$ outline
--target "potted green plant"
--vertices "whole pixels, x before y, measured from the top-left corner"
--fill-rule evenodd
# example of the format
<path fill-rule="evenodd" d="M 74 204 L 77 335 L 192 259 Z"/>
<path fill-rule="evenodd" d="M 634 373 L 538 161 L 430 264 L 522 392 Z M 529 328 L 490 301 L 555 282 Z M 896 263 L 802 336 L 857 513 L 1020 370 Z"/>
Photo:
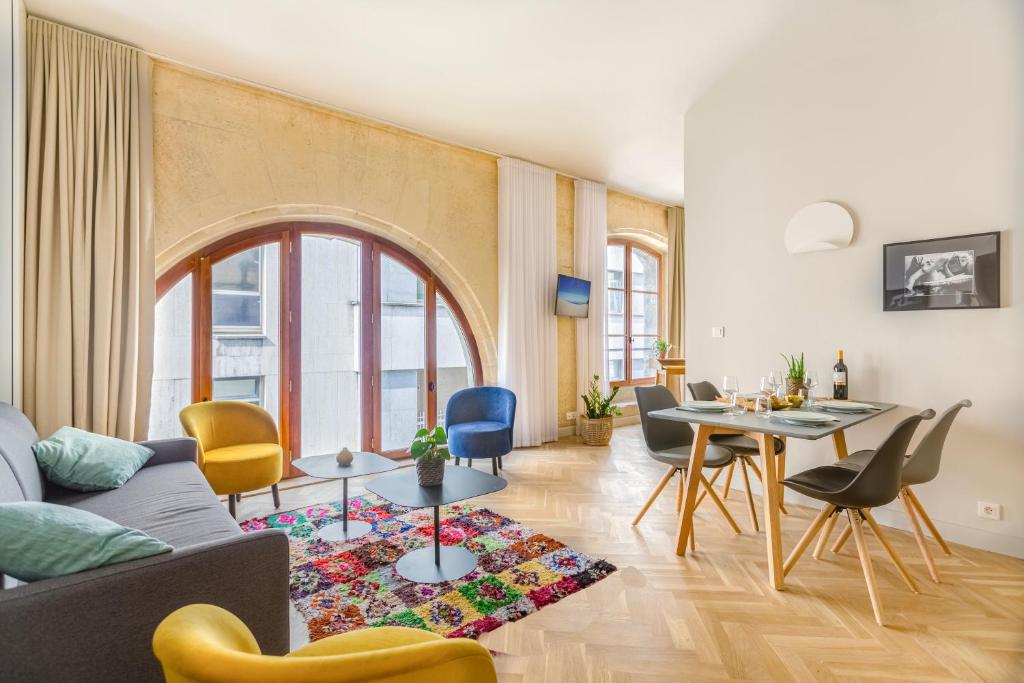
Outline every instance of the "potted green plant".
<path fill-rule="evenodd" d="M 653 345 L 653 349 L 656 353 L 658 358 L 662 359 L 666 358 L 668 353 L 673 346 L 665 340 L 658 338 Z"/>
<path fill-rule="evenodd" d="M 445 463 L 450 457 L 445 430 L 442 426 L 438 425 L 432 431 L 425 428 L 420 429 L 416 434 L 409 450 L 412 458 L 416 464 L 418 482 L 420 486 L 435 486 L 442 485 Z"/>
<path fill-rule="evenodd" d="M 613 387 L 611 393 L 606 395 L 601 392 L 599 384 L 599 375 L 595 374 L 590 382 L 587 392 L 581 396 L 585 407 L 585 414 L 581 418 L 581 436 L 585 444 L 595 446 L 603 446 L 609 444 L 613 429 L 613 417 L 622 414 L 612 403 L 618 392 L 619 387 Z"/>
<path fill-rule="evenodd" d="M 804 354 L 801 353 L 799 359 L 793 355 L 788 357 L 784 354 L 780 354 L 783 358 L 787 365 L 787 375 L 785 379 L 786 385 L 786 395 L 789 396 L 799 395 L 800 389 L 804 388 L 805 369 Z"/>

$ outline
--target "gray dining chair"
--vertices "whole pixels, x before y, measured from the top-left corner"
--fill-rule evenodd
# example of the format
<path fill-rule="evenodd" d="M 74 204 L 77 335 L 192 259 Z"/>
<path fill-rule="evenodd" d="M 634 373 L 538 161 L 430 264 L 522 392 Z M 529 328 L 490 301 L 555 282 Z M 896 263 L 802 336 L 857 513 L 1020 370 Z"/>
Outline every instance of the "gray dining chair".
<path fill-rule="evenodd" d="M 676 511 L 680 513 L 695 433 L 688 423 L 651 418 L 648 414 L 652 411 L 675 408 L 678 404 L 666 386 L 656 385 L 648 387 L 636 387 L 635 393 L 641 420 L 642 431 L 649 456 L 656 461 L 669 467 L 633 521 L 635 527 L 675 475 L 679 475 L 676 504 Z M 720 469 L 733 463 L 735 456 L 731 449 L 708 443 L 703 463 L 703 467 Z M 737 535 L 742 532 L 720 498 L 701 472 L 696 472 L 704 489 L 704 494 L 711 499 Z M 695 544 L 695 536 L 691 533 L 691 549 Z"/>
<path fill-rule="evenodd" d="M 888 504 L 898 496 L 902 487 L 902 463 L 913 435 L 922 420 L 934 417 L 935 413 L 930 409 L 901 421 L 876 450 L 862 452 L 862 467 L 856 468 L 833 465 L 820 466 L 794 475 L 783 481 L 784 486 L 812 498 L 823 501 L 825 505 L 797 544 L 783 565 L 783 576 L 790 572 L 817 533 L 825 526 L 831 527 L 841 512 L 846 512 L 856 544 L 875 619 L 879 625 L 884 625 L 884 618 L 870 555 L 861 525 L 862 521 L 866 522 L 895 565 L 900 575 L 914 593 L 918 593 L 916 583 L 870 513 L 870 509 Z"/>
<path fill-rule="evenodd" d="M 911 488 L 934 480 L 939 472 L 944 444 L 953 422 L 962 408 L 972 407 L 972 401 L 965 399 L 956 403 L 944 412 L 914 450 L 903 459 L 902 479 L 899 497 L 911 524 L 917 544 L 930 576 L 935 583 L 939 583 L 939 576 L 919 521 L 923 522 L 945 555 L 951 555 L 951 551 Z M 859 451 L 836 463 L 840 467 L 862 469 L 870 457 L 872 451 Z M 838 553 L 853 530 L 848 528 L 840 536 L 831 550 Z M 821 551 L 827 541 L 827 535 L 823 535 L 816 550 L 816 558 L 820 557 Z"/>
<path fill-rule="evenodd" d="M 759 525 L 748 472 L 748 468 L 752 470 L 758 482 L 762 481 L 762 474 L 754 458 L 760 455 L 757 442 L 750 437 L 738 434 L 715 434 L 710 437 L 711 443 L 730 448 L 736 456 L 736 460 L 726 469 L 725 482 L 723 488 L 722 498 L 727 499 L 731 488 L 731 484 L 736 464 L 739 463 L 746 490 L 748 512 L 753 529 L 759 532 Z M 722 395 L 713 383 L 706 381 L 687 383 L 687 387 L 694 400 L 713 401 Z M 774 437 L 775 451 L 780 464 L 779 471 L 780 482 L 784 475 L 785 441 Z M 713 485 L 723 470 L 719 469 L 709 482 Z M 780 495 L 780 509 L 785 510 L 782 505 Z"/>

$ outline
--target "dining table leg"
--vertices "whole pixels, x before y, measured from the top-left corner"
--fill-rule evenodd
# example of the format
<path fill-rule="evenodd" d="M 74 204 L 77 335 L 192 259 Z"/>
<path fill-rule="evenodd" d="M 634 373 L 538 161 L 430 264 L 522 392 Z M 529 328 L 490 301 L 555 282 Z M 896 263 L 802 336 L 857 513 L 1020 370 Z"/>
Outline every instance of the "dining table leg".
<path fill-rule="evenodd" d="M 762 463 L 762 483 L 769 580 L 771 586 L 780 591 L 784 585 L 783 558 L 782 558 L 780 513 L 778 495 L 779 490 L 775 456 L 774 439 L 771 434 L 757 433 L 749 433 L 758 442 Z"/>
<path fill-rule="evenodd" d="M 833 433 L 832 437 L 835 451 L 838 459 L 845 459 L 848 455 L 847 445 L 846 443 L 845 434 L 843 430 L 839 430 Z"/>
<path fill-rule="evenodd" d="M 679 517 L 679 526 L 676 541 L 676 555 L 685 556 L 692 526 L 702 469 L 709 437 L 713 432 L 713 427 L 701 424 L 698 427 L 695 439 L 692 446 L 689 464 L 686 475 L 685 489 L 683 497 L 682 513 Z"/>

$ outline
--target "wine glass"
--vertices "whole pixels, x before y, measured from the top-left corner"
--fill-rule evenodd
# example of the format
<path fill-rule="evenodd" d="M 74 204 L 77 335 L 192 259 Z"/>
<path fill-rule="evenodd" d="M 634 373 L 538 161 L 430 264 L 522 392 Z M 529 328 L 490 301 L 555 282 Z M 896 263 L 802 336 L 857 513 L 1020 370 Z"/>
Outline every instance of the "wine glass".
<path fill-rule="evenodd" d="M 812 370 L 810 371 L 806 371 L 804 381 L 805 386 L 807 389 L 807 407 L 814 405 L 814 390 L 819 384 L 818 374 Z"/>
<path fill-rule="evenodd" d="M 784 401 L 786 393 L 786 380 L 788 373 L 784 371 L 775 371 L 774 375 L 776 380 L 775 385 L 776 389 L 775 393 L 780 402 Z"/>
<path fill-rule="evenodd" d="M 755 406 L 755 414 L 761 417 L 768 417 L 772 411 L 772 400 L 778 387 L 780 386 L 775 372 L 770 372 L 768 375 L 761 378 L 761 395 L 764 399 L 763 411 L 759 401 Z"/>
<path fill-rule="evenodd" d="M 731 407 L 727 412 L 731 415 L 738 414 L 737 407 L 737 397 L 739 389 L 738 384 L 738 378 L 735 376 L 725 376 L 723 379 L 723 389 L 724 395 L 730 399 Z"/>

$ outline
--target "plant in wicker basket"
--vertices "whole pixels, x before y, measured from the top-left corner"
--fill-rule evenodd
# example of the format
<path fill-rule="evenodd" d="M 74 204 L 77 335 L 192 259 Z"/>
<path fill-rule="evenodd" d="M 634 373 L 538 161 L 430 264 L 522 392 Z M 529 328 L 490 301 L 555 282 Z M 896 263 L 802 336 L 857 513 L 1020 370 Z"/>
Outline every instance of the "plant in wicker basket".
<path fill-rule="evenodd" d="M 804 354 L 801 353 L 799 359 L 794 354 L 788 357 L 784 354 L 780 354 L 783 358 L 787 365 L 786 388 L 786 392 L 787 396 L 798 395 L 800 390 L 804 387 L 805 369 Z"/>
<path fill-rule="evenodd" d="M 412 458 L 416 463 L 418 483 L 422 486 L 436 486 L 441 484 L 443 479 L 445 463 L 450 457 L 445 430 L 442 426 L 438 425 L 431 431 L 425 428 L 420 429 L 416 434 L 409 450 Z"/>
<path fill-rule="evenodd" d="M 585 394 L 581 395 L 585 408 L 585 414 L 581 418 L 581 436 L 585 444 L 601 446 L 609 444 L 612 433 L 614 416 L 621 415 L 620 410 L 612 403 L 618 392 L 619 387 L 613 387 L 611 393 L 607 395 L 602 393 L 599 384 L 599 375 L 595 374 L 592 379 Z"/>

